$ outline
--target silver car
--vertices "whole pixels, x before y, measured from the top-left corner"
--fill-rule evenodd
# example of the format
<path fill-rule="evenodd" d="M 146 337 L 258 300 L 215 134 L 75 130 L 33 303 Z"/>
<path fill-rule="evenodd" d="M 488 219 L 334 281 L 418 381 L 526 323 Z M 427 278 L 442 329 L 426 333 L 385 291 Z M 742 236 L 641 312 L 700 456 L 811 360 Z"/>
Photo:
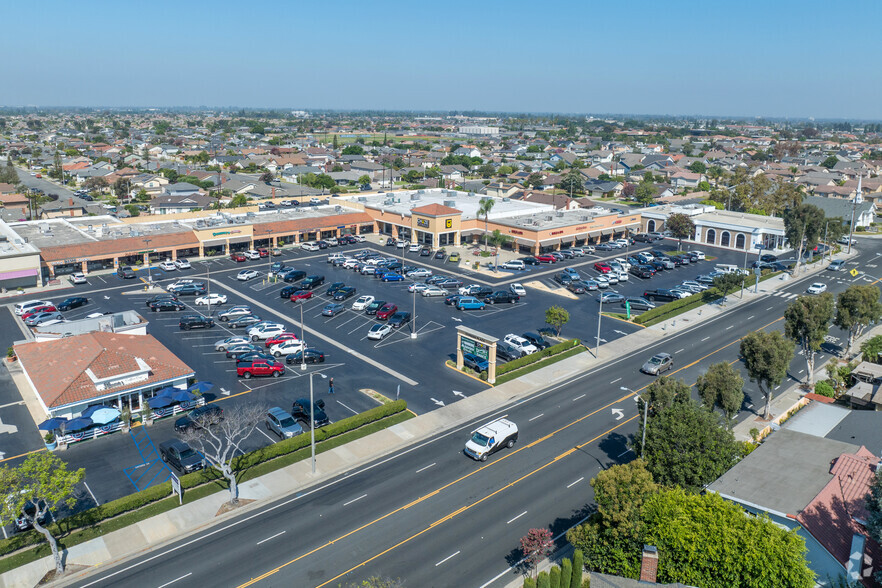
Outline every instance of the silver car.
<path fill-rule="evenodd" d="M 282 439 L 289 438 L 302 433 L 303 431 L 301 425 L 295 420 L 291 414 L 278 407 L 272 407 L 267 413 L 265 421 L 268 430 L 275 433 Z"/>
<path fill-rule="evenodd" d="M 655 355 L 642 365 L 641 372 L 651 375 L 658 375 L 673 368 L 673 359 L 671 355 L 666 353 L 660 353 Z"/>

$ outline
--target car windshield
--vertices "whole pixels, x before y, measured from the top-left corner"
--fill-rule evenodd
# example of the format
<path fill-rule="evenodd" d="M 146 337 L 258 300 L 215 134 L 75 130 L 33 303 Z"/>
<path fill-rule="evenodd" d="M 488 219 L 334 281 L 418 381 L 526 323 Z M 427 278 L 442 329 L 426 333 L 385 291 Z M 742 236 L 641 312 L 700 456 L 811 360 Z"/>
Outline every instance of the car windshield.
<path fill-rule="evenodd" d="M 488 446 L 489 438 L 478 432 L 475 432 L 472 437 L 471 441 L 480 446 Z"/>
<path fill-rule="evenodd" d="M 286 428 L 291 427 L 293 427 L 296 423 L 293 417 L 286 417 L 281 420 L 280 423 L 281 426 Z"/>
<path fill-rule="evenodd" d="M 186 450 L 182 451 L 180 455 L 181 459 L 185 459 L 196 455 L 196 453 L 193 449 L 188 447 Z"/>
<path fill-rule="evenodd" d="M 384 327 L 385 326 L 381 324 L 377 324 L 373 326 L 372 326 L 370 330 L 373 332 L 377 332 L 383 329 Z"/>

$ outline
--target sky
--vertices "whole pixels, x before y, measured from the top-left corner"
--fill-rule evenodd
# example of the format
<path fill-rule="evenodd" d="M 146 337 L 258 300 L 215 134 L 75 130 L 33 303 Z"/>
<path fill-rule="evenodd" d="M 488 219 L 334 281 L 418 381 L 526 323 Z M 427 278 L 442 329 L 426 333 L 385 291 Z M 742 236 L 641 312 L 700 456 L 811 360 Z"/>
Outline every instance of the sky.
<path fill-rule="evenodd" d="M 5 2 L 3 33 L 0 38 L 0 106 L 190 106 L 305 109 L 477 111 L 869 119 L 882 120 L 882 70 L 876 60 L 875 26 L 882 16 L 882 2 L 877 0 L 805 1 L 635 0 L 626 2 L 493 0 L 309 2 L 294 0 L 130 2 L 45 0 Z"/>

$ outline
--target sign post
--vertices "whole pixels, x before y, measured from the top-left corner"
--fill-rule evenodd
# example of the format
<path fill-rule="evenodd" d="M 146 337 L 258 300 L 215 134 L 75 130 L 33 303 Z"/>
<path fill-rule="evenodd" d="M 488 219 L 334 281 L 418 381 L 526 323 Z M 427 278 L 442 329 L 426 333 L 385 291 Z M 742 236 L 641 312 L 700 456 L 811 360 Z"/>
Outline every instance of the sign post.
<path fill-rule="evenodd" d="M 627 320 L 631 320 L 631 313 L 630 304 L 626 299 L 625 303 L 626 315 Z"/>
<path fill-rule="evenodd" d="M 488 362 L 487 381 L 491 384 L 495 383 L 496 375 L 496 358 L 497 338 L 465 326 L 456 326 L 457 336 L 457 355 L 456 366 L 457 370 L 462 370 L 464 363 L 463 358 L 464 354 L 469 353 L 487 361 Z"/>
<path fill-rule="evenodd" d="M 179 505 L 182 505 L 182 498 L 183 494 L 181 485 L 180 480 L 177 475 L 173 472 L 171 472 L 171 484 L 173 493 L 179 495 Z"/>

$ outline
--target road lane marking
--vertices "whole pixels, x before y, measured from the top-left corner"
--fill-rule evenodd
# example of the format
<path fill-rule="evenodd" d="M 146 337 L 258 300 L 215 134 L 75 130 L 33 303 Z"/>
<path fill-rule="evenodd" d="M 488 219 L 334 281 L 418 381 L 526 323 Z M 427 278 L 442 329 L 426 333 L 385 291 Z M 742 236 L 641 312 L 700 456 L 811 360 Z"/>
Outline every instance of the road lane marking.
<path fill-rule="evenodd" d="M 515 517 L 508 521 L 507 522 L 506 524 L 510 524 L 512 522 L 525 515 L 529 511 L 523 511 L 523 512 Z"/>
<path fill-rule="evenodd" d="M 566 486 L 566 488 L 569 488 L 578 483 L 584 480 L 584 477 L 581 477 L 578 479 Z"/>
<path fill-rule="evenodd" d="M 575 401 L 585 397 L 586 395 L 587 394 L 583 394 L 577 397 L 573 398 L 573 401 Z"/>
<path fill-rule="evenodd" d="M 282 531 L 278 533 L 269 537 L 258 542 L 257 545 L 260 545 L 285 533 L 287 531 Z"/>
<path fill-rule="evenodd" d="M 684 351 L 684 349 L 680 349 L 676 351 L 675 352 L 675 353 L 679 353 L 683 351 Z"/>
<path fill-rule="evenodd" d="M 436 465 L 436 462 L 433 462 L 432 464 L 425 466 L 422 468 L 416 471 L 415 473 L 419 473 L 432 467 Z"/>
<path fill-rule="evenodd" d="M 535 416 L 528 420 L 528 422 L 532 422 L 532 421 L 544 416 L 544 413 L 540 413 L 540 414 Z"/>
<path fill-rule="evenodd" d="M 613 384 L 621 380 L 622 378 L 620 377 L 615 380 L 611 381 L 610 384 Z"/>
<path fill-rule="evenodd" d="M 755 315 L 752 315 L 746 318 L 748 319 L 745 320 L 750 320 L 754 318 Z"/>
<path fill-rule="evenodd" d="M 343 504 L 343 506 L 347 506 L 362 499 L 368 495 L 366 494 L 364 494 L 350 501 Z"/>
<path fill-rule="evenodd" d="M 765 310 L 768 311 L 773 309 L 773 307 L 769 307 Z"/>
<path fill-rule="evenodd" d="M 729 330 L 733 328 L 734 326 L 735 325 L 730 325 L 730 326 L 725 329 L 725 330 Z"/>
<path fill-rule="evenodd" d="M 159 586 L 158 588 L 164 588 L 176 582 L 188 577 L 192 575 L 192 571 L 176 579 Z"/>
<path fill-rule="evenodd" d="M 435 564 L 435 567 L 437 567 L 454 557 L 460 553 L 462 551 L 457 551 L 446 558 L 440 561 Z"/>
<path fill-rule="evenodd" d="M 707 337 L 706 337 L 702 339 L 701 338 L 701 342 L 702 342 L 706 341 L 710 339 L 710 336 L 709 336 Z"/>
<path fill-rule="evenodd" d="M 617 458 L 620 458 L 633 450 L 629 448 L 627 449 L 617 456 Z"/>

